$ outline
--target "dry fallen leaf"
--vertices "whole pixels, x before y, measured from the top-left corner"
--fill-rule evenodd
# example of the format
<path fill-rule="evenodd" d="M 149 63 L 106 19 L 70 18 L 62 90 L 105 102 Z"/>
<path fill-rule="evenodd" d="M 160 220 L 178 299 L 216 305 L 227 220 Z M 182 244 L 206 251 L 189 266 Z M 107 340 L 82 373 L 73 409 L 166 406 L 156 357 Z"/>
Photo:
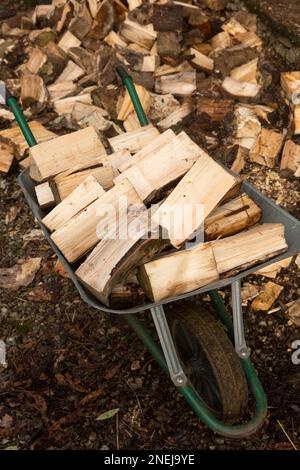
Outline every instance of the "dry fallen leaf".
<path fill-rule="evenodd" d="M 40 268 L 42 259 L 43 258 L 35 258 L 21 259 L 17 261 L 16 265 L 10 268 L 0 268 L 0 287 L 9 289 L 16 290 L 22 286 L 28 286 L 34 279 L 35 275 Z"/>

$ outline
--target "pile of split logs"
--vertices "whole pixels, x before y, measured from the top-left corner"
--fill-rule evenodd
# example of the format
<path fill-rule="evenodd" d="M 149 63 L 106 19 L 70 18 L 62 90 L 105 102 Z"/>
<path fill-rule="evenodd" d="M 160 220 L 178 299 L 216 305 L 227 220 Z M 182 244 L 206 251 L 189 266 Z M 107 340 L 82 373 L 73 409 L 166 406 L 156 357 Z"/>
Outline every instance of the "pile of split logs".
<path fill-rule="evenodd" d="M 29 168 L 30 175 L 36 182 L 36 196 L 41 208 L 47 210 L 43 222 L 52 233 L 52 239 L 68 261 L 75 264 L 77 277 L 107 306 L 116 303 L 135 304 L 148 299 L 157 301 L 191 291 L 281 253 L 287 249 L 283 227 L 279 224 L 259 224 L 262 214 L 256 203 L 240 191 L 241 179 L 238 175 L 247 160 L 273 168 L 282 152 L 281 169 L 300 177 L 300 147 L 294 137 L 300 133 L 300 107 L 296 98 L 300 90 L 300 72 L 281 73 L 282 101 L 288 100 L 293 118 L 285 129 L 276 103 L 264 98 L 266 89 L 270 84 L 259 68 L 262 44 L 256 30 L 256 17 L 243 10 L 227 18 L 221 15 L 227 0 L 201 0 L 193 2 L 127 0 L 53 0 L 51 5 L 38 5 L 32 15 L 19 15 L 1 24 L 0 60 L 10 64 L 15 53 L 19 58 L 22 49 L 24 63 L 18 65 L 6 82 L 25 110 L 38 145 L 29 149 L 10 112 L 2 108 L 0 118 L 7 128 L 0 132 L 0 171 L 8 172 L 15 158 L 22 168 Z M 151 123 L 145 127 L 140 126 L 129 96 L 116 76 L 115 66 L 122 63 L 133 77 L 142 104 Z M 119 234 L 125 224 L 139 226 L 133 237 L 104 237 L 105 228 L 112 225 L 114 217 L 118 221 L 115 229 Z M 186 224 L 180 211 L 173 217 L 174 208 L 200 205 L 205 209 Z M 205 242 L 187 250 L 184 245 L 194 236 L 204 226 Z M 223 153 L 230 155 L 232 172 L 228 171 L 215 160 Z M 156 236 L 149 236 L 149 219 L 156 228 Z M 127 202 L 125 213 L 119 205 L 123 196 Z"/>

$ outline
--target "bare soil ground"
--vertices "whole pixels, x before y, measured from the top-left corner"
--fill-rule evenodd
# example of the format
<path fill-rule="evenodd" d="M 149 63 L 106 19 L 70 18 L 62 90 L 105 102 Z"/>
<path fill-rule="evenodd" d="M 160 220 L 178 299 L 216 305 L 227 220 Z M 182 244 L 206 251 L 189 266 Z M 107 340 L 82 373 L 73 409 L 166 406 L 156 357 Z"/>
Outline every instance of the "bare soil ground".
<path fill-rule="evenodd" d="M 150 355 L 121 318 L 92 310 L 82 302 L 70 281 L 54 274 L 55 259 L 44 238 L 26 241 L 26 235 L 37 228 L 16 181 L 17 171 L 7 177 L 0 177 L 0 233 L 1 267 L 12 267 L 19 259 L 29 257 L 43 257 L 42 266 L 31 285 L 16 291 L 0 289 L 0 338 L 7 344 L 8 368 L 0 370 L 0 448 L 37 449 L 240 449 L 293 449 L 277 421 L 284 427 L 296 447 L 300 448 L 300 367 L 291 363 L 291 343 L 300 338 L 300 329 L 290 323 L 285 313 L 285 304 L 299 297 L 300 271 L 294 263 L 278 275 L 276 282 L 285 288 L 274 306 L 281 308 L 273 314 L 255 313 L 248 309 L 244 310 L 246 334 L 252 353 L 252 359 L 268 396 L 268 416 L 262 429 L 249 439 L 233 441 L 214 435 L 196 417 Z M 281 195 L 282 203 L 294 216 L 299 216 L 299 182 L 280 178 L 277 171 L 248 167 L 243 174 L 260 189 L 275 200 Z M 115 408 L 120 408 L 118 416 L 104 421 L 96 421 L 97 415 Z M 14 220 L 9 221 L 12 208 L 20 210 Z M 263 282 L 256 276 L 246 280 L 252 283 Z M 230 296 L 226 290 L 226 301 L 229 306 Z M 203 304 L 207 306 L 209 302 L 202 299 Z"/>

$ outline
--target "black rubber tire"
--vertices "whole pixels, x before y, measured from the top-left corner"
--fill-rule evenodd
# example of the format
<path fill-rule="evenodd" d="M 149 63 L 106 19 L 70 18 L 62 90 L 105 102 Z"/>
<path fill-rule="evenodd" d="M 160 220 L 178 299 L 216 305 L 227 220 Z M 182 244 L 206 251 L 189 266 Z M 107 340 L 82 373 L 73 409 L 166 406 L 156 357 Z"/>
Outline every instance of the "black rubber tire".
<path fill-rule="evenodd" d="M 173 308 L 168 314 L 168 320 L 177 351 L 184 370 L 192 385 L 216 416 L 227 423 L 233 423 L 240 420 L 247 407 L 248 401 L 248 388 L 246 378 L 239 359 L 232 344 L 224 330 L 213 314 L 194 304 L 187 303 Z M 198 359 L 191 358 L 186 364 L 183 358 L 186 342 L 189 338 L 193 340 L 188 342 L 198 349 Z M 205 399 L 203 391 L 207 385 L 207 380 L 209 383 L 206 395 L 212 397 L 212 385 L 216 393 L 213 400 Z M 183 334 L 186 338 L 180 342 L 180 338 Z M 194 343 L 195 339 L 198 344 Z"/>

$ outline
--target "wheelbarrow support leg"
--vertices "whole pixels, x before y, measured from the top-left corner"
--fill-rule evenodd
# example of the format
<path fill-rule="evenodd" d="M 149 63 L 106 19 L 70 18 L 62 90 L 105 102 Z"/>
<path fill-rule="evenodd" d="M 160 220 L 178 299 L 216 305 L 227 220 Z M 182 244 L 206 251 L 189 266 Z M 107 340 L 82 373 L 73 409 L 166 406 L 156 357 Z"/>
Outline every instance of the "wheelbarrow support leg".
<path fill-rule="evenodd" d="M 250 350 L 247 346 L 244 333 L 244 329 L 242 309 L 241 290 L 241 284 L 240 279 L 231 284 L 232 300 L 233 321 L 235 350 L 239 357 L 243 359 L 250 357 Z"/>
<path fill-rule="evenodd" d="M 179 360 L 172 336 L 169 327 L 163 307 L 164 306 L 157 306 L 150 309 L 151 313 L 163 351 L 165 359 L 171 379 L 175 385 L 175 386 L 180 387 L 187 385 L 187 378 L 184 373 Z"/>

